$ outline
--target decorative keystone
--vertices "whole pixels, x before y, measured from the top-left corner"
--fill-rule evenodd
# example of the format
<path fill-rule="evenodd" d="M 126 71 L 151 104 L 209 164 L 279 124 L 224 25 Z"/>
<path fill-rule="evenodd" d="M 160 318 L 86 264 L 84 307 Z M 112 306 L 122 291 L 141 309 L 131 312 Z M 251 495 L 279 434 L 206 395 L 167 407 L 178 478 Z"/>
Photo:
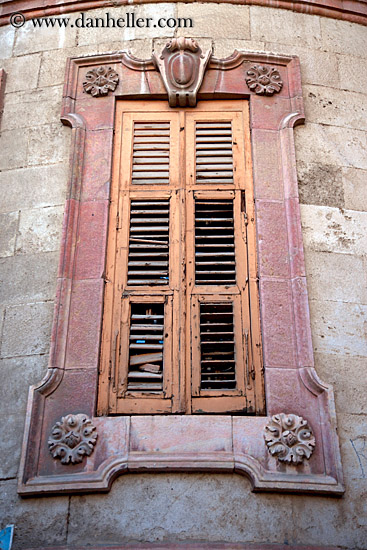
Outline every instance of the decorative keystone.
<path fill-rule="evenodd" d="M 79 463 L 83 460 L 84 456 L 91 456 L 97 439 L 97 433 L 94 433 L 96 429 L 89 417 L 84 414 L 69 414 L 63 418 L 53 426 L 51 435 L 48 441 L 48 445 L 53 458 L 59 458 L 63 464 L 75 463 Z"/>
<path fill-rule="evenodd" d="M 275 68 L 262 65 L 255 65 L 248 70 L 247 70 L 245 79 L 249 89 L 259 95 L 266 95 L 270 96 L 281 91 L 283 84 L 279 71 Z"/>
<path fill-rule="evenodd" d="M 293 414 L 287 414 L 281 413 L 273 416 L 268 424 L 265 428 L 264 438 L 269 451 L 274 456 L 280 461 L 289 463 L 300 464 L 305 458 L 309 459 L 315 447 L 315 438 L 307 420 Z"/>
<path fill-rule="evenodd" d="M 197 42 L 191 38 L 180 37 L 174 38 L 168 42 L 160 55 L 153 52 L 153 59 L 161 75 L 165 87 L 168 93 L 169 103 L 170 107 L 183 107 L 187 106 L 194 107 L 197 101 L 196 97 L 202 83 L 205 71 L 212 52 L 210 48 L 204 54 Z"/>
<path fill-rule="evenodd" d="M 101 67 L 94 68 L 86 73 L 85 77 L 86 79 L 83 83 L 83 87 L 85 92 L 91 94 L 93 97 L 106 96 L 110 91 L 114 92 L 116 88 L 119 81 L 119 77 L 116 71 L 114 71 L 111 67 L 99 66 Z"/>

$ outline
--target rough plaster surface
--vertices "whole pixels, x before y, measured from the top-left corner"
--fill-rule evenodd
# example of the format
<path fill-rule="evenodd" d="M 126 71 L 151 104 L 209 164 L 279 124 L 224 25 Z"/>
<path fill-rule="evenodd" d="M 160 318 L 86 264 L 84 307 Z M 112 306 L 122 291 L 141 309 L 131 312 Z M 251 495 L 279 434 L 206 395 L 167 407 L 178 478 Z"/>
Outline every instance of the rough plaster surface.
<path fill-rule="evenodd" d="M 128 48 L 138 57 L 149 58 L 153 41 L 174 35 L 174 29 L 145 29 L 129 30 L 55 29 L 33 30 L 28 23 L 23 29 L 0 28 L 0 64 L 8 73 L 0 150 L 0 207 L 2 230 L 0 242 L 0 414 L 2 422 L 0 484 L 0 528 L 9 523 L 16 523 L 14 550 L 45 545 L 170 541 L 188 540 L 332 545 L 351 550 L 367 550 L 367 437 L 366 378 L 367 344 L 366 335 L 367 305 L 366 279 L 367 229 L 367 91 L 365 83 L 367 42 L 366 27 L 340 21 L 264 7 L 211 4 L 162 4 L 107 9 L 116 18 L 131 10 L 143 17 L 193 17 L 194 29 L 176 32 L 201 38 L 212 37 L 216 57 L 228 56 L 235 48 L 300 55 L 307 124 L 296 129 L 296 151 L 314 347 L 317 371 L 324 381 L 334 384 L 346 491 L 344 499 L 251 493 L 248 480 L 237 475 L 183 474 L 126 475 L 116 480 L 109 495 L 21 499 L 16 496 L 16 481 L 28 385 L 39 380 L 45 372 L 49 345 L 63 203 L 66 195 L 67 171 L 71 132 L 58 121 L 66 58 Z M 88 16 L 104 15 L 105 9 L 91 11 Z"/>

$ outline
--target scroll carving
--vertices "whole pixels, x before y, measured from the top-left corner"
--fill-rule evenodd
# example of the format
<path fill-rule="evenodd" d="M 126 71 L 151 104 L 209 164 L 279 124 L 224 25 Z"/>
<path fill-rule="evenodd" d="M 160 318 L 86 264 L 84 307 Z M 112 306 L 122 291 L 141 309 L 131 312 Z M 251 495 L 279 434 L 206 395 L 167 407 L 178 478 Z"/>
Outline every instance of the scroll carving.
<path fill-rule="evenodd" d="M 266 95 L 270 96 L 281 91 L 283 84 L 280 73 L 276 68 L 263 65 L 255 65 L 246 71 L 246 82 L 250 90 L 259 95 Z"/>
<path fill-rule="evenodd" d="M 83 88 L 85 92 L 90 94 L 94 97 L 104 96 L 108 94 L 109 91 L 115 91 L 116 88 L 119 81 L 119 77 L 116 71 L 115 71 L 110 67 L 99 66 L 101 67 L 94 68 L 86 73 L 85 77 L 86 79 L 83 83 Z"/>
<path fill-rule="evenodd" d="M 300 464 L 305 458 L 309 459 L 315 447 L 315 438 L 307 420 L 293 414 L 287 414 L 281 413 L 273 416 L 268 424 L 265 428 L 264 438 L 269 451 L 274 456 L 280 461 L 289 463 Z"/>
<path fill-rule="evenodd" d="M 75 463 L 79 463 L 83 460 L 84 456 L 90 456 L 93 452 L 97 437 L 96 429 L 89 417 L 83 414 L 69 414 L 63 418 L 53 426 L 51 434 L 48 441 L 48 445 L 53 458 L 59 458 L 63 464 Z"/>
<path fill-rule="evenodd" d="M 196 97 L 202 83 L 204 75 L 207 65 L 212 53 L 210 49 L 203 53 L 197 42 L 191 38 L 179 37 L 168 41 L 160 56 L 153 52 L 153 59 L 161 75 L 166 89 L 168 93 L 169 103 L 170 107 L 183 107 L 187 106 L 194 107 L 196 104 Z"/>

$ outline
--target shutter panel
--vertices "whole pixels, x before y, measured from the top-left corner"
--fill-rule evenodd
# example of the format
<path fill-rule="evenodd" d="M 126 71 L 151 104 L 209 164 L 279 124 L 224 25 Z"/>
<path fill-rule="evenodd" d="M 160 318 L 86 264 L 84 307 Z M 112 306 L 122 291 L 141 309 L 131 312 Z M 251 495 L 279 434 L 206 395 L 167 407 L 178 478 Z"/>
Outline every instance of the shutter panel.
<path fill-rule="evenodd" d="M 208 121 L 206 122 L 196 122 L 195 127 L 196 170 L 196 184 L 234 184 L 233 174 L 232 127 L 231 121 L 225 122 Z"/>
<path fill-rule="evenodd" d="M 209 200 L 195 200 L 195 283 L 201 285 L 233 285 L 236 281 L 234 230 L 233 200 Z"/>
<path fill-rule="evenodd" d="M 153 201 L 149 201 L 145 200 L 141 201 L 131 200 L 130 217 L 130 230 L 128 264 L 128 274 L 127 285 L 167 285 L 169 281 L 169 200 Z"/>
<path fill-rule="evenodd" d="M 158 184 L 169 185 L 170 147 L 170 122 L 166 122 L 134 122 L 133 133 L 133 152 L 132 175 L 132 185 L 154 185 Z"/>

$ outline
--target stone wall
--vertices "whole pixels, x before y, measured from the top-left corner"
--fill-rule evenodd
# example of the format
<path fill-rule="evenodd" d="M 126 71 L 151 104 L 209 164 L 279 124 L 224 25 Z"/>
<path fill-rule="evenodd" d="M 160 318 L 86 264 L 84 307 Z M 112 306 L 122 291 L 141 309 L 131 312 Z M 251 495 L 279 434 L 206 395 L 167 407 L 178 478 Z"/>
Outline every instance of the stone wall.
<path fill-rule="evenodd" d="M 45 374 L 49 346 L 61 228 L 66 188 L 71 131 L 59 121 L 66 58 L 129 48 L 139 58 L 151 57 L 152 40 L 174 35 L 173 29 L 32 29 L 30 22 L 16 31 L 10 27 L 0 28 L 0 67 L 8 72 L 0 145 L 0 272 L 0 328 L 1 332 L 0 409 L 2 431 L 0 472 L 1 526 L 16 524 L 14 550 L 46 545 L 120 543 L 132 541 L 230 541 L 328 545 L 357 550 L 367 549 L 367 378 L 364 369 L 367 359 L 366 319 L 367 315 L 366 255 L 367 251 L 367 32 L 364 26 L 282 10 L 224 4 L 172 4 L 164 3 L 89 11 L 90 18 L 107 12 L 118 18 L 128 11 L 144 17 L 192 17 L 194 25 L 190 32 L 181 28 L 175 34 L 214 39 L 215 56 L 224 58 L 236 48 L 300 55 L 307 124 L 296 129 L 296 150 L 316 368 L 322 379 L 334 385 L 346 491 L 342 499 L 298 495 L 252 494 L 247 479 L 236 475 L 196 474 L 171 474 L 124 475 L 114 482 L 110 494 L 19 499 L 15 490 L 28 388 Z"/>

